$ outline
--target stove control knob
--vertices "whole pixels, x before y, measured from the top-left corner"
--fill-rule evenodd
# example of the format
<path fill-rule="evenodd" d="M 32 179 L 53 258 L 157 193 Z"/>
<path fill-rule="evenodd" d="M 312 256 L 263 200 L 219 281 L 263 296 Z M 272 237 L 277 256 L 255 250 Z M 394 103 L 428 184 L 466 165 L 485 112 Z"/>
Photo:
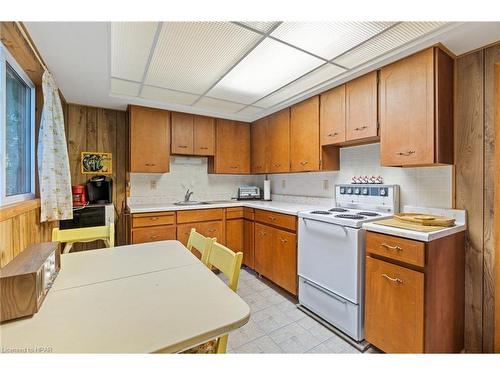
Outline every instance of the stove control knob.
<path fill-rule="evenodd" d="M 388 194 L 387 188 L 381 188 L 380 191 L 380 196 L 387 196 Z"/>
<path fill-rule="evenodd" d="M 362 189 L 362 194 L 365 195 L 369 195 L 369 189 L 365 187 L 365 188 Z"/>
<path fill-rule="evenodd" d="M 354 194 L 359 195 L 360 195 L 361 190 L 359 189 L 361 188 L 355 188 L 354 190 Z"/>
<path fill-rule="evenodd" d="M 347 189 L 347 194 L 352 194 L 353 193 L 353 189 L 350 187 L 348 188 Z"/>
<path fill-rule="evenodd" d="M 346 191 L 345 187 L 340 187 L 340 194 L 345 194 L 346 192 Z"/>

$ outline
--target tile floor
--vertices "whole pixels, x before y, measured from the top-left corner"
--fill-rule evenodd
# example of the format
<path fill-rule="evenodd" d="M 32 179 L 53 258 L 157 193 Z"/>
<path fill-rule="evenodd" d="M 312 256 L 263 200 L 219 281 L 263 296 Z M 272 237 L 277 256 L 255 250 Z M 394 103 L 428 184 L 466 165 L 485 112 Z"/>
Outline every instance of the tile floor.
<path fill-rule="evenodd" d="M 360 352 L 331 331 L 295 307 L 296 301 L 263 278 L 259 278 L 253 271 L 243 268 L 240 275 L 238 294 L 247 302 L 251 309 L 251 317 L 249 322 L 239 329 L 230 333 L 228 343 L 228 353 L 344 353 L 359 354 Z M 224 275 L 219 276 L 224 280 Z"/>

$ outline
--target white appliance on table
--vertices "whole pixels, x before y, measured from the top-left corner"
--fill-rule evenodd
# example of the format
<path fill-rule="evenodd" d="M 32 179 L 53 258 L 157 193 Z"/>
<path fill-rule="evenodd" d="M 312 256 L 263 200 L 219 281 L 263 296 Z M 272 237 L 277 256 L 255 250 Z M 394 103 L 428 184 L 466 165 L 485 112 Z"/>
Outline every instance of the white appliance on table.
<path fill-rule="evenodd" d="M 399 187 L 395 185 L 370 185 L 358 184 L 354 185 L 335 185 L 336 207 L 327 207 L 323 210 L 299 211 L 298 250 L 299 304 L 306 308 L 357 341 L 364 340 L 364 279 L 365 247 L 363 223 L 391 217 L 394 213 L 399 211 Z"/>

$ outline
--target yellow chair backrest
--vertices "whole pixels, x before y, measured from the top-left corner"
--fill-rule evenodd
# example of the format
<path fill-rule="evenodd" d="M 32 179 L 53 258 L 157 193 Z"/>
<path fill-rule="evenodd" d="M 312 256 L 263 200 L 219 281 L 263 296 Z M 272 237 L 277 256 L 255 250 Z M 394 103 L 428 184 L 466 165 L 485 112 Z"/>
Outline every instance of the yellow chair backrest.
<path fill-rule="evenodd" d="M 64 242 L 67 245 L 63 251 L 65 253 L 69 252 L 73 243 L 80 242 L 89 242 L 97 240 L 104 240 L 107 247 L 114 247 L 114 224 L 112 223 L 106 226 L 88 227 L 84 228 L 66 229 L 62 230 L 58 228 L 54 228 L 52 232 L 52 241 Z"/>
<path fill-rule="evenodd" d="M 243 256 L 242 252 L 235 253 L 230 249 L 216 242 L 211 247 L 208 258 L 207 266 L 213 266 L 220 270 L 229 280 L 228 286 L 236 293 L 237 289 L 240 272 Z"/>
<path fill-rule="evenodd" d="M 207 264 L 207 262 L 210 250 L 213 244 L 216 240 L 216 238 L 209 238 L 204 236 L 197 232 L 195 228 L 192 228 L 190 233 L 186 247 L 192 252 L 193 248 L 197 250 L 201 255 L 201 259 L 202 263 Z"/>

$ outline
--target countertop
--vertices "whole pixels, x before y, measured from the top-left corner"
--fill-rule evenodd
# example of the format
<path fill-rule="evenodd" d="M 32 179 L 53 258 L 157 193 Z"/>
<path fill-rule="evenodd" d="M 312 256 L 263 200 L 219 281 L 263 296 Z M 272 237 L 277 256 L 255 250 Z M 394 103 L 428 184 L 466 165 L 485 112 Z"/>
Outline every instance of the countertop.
<path fill-rule="evenodd" d="M 445 209 L 409 206 L 405 206 L 402 212 L 411 212 L 432 214 L 445 216 L 455 218 L 456 222 L 455 226 L 432 232 L 421 232 L 377 224 L 376 221 L 363 224 L 363 228 L 369 231 L 417 240 L 424 242 L 428 242 L 463 231 L 467 230 L 466 219 L 466 212 L 462 210 Z"/>
<path fill-rule="evenodd" d="M 239 207 L 243 206 L 244 207 L 267 210 L 280 213 L 288 214 L 296 216 L 299 211 L 303 211 L 317 209 L 325 209 L 325 204 L 320 205 L 307 203 L 303 203 L 279 201 L 242 201 L 232 200 L 230 201 L 215 201 L 208 204 L 189 206 L 178 206 L 171 203 L 145 204 L 128 204 L 130 213 L 145 213 L 167 211 L 194 210 L 218 208 Z M 334 207 L 334 203 L 332 200 L 331 207 Z"/>

